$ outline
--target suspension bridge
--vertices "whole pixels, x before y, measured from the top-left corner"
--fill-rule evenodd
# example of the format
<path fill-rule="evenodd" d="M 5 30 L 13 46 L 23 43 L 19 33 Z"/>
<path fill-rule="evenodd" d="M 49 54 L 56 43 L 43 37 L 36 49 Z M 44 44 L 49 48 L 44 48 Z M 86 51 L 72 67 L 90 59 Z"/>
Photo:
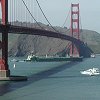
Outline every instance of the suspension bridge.
<path fill-rule="evenodd" d="M 66 35 L 62 33 L 61 33 L 53 27 L 47 18 L 42 9 L 38 1 L 36 0 L 37 4 L 38 4 L 39 8 L 42 13 L 44 17 L 51 27 L 52 31 L 45 30 L 37 21 L 30 10 L 29 7 L 32 9 L 32 7 L 34 7 L 34 5 L 27 6 L 29 1 L 32 2 L 32 0 L 4 0 L 0 0 L 2 12 L 2 20 L 0 26 L 0 32 L 2 35 L 2 39 L 0 43 L 1 44 L 2 54 L 2 58 L 0 60 L 0 75 L 1 79 L 3 79 L 7 77 L 10 77 L 10 72 L 8 64 L 8 34 L 22 34 L 37 35 L 50 37 L 57 38 L 70 41 L 68 48 L 70 48 L 70 55 L 72 56 L 76 54 L 78 54 L 80 56 L 86 57 L 90 57 L 91 53 L 92 53 L 91 49 L 86 46 L 83 41 L 80 40 L 79 27 L 79 4 L 72 4 L 71 7 L 71 35 Z M 36 23 L 38 26 L 38 28 L 36 28 L 30 25 L 29 27 L 27 24 L 23 25 L 22 22 L 28 22 L 26 23 L 32 22 L 30 23 L 36 22 Z M 20 22 L 20 25 L 16 25 L 15 22 L 18 21 Z M 19 7 L 20 4 L 17 3 L 20 1 L 21 5 L 24 5 L 21 7 Z M 76 23 L 76 27 L 75 29 L 73 23 Z M 74 7 L 78 8 L 77 9 L 75 12 Z M 78 17 L 74 18 L 73 17 L 74 15 Z M 29 13 L 30 17 L 28 15 Z"/>

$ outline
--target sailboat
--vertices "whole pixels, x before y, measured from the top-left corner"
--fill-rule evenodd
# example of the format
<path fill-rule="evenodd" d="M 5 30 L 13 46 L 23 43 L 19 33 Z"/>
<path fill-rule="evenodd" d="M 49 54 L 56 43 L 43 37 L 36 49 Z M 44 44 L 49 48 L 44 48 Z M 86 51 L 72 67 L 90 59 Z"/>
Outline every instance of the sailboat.
<path fill-rule="evenodd" d="M 14 62 L 13 68 L 17 67 L 16 66 L 16 64 Z"/>

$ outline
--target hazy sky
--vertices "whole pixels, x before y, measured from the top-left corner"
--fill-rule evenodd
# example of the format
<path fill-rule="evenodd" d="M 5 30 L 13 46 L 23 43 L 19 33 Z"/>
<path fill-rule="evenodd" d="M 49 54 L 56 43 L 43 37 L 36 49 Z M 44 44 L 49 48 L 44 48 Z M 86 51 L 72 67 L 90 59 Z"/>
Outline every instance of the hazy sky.
<path fill-rule="evenodd" d="M 100 33 L 100 0 L 38 0 L 45 14 L 50 22 L 53 26 L 62 26 L 67 16 L 71 6 L 71 3 L 79 3 L 80 5 L 80 11 L 81 21 L 82 27 L 83 29 L 87 29 L 96 31 Z M 29 2 L 31 1 L 31 4 L 33 4 L 33 8 L 34 8 L 34 4 L 35 6 L 34 1 L 36 0 L 24 0 L 24 1 Z M 66 24 L 65 24 L 69 29 L 70 18 L 71 17 L 69 17 Z M 17 4 L 19 5 L 18 8 L 20 8 L 23 4 L 20 3 L 21 2 L 23 2 L 20 0 L 18 1 L 21 1 L 19 3 L 21 4 Z M 21 13 L 22 11 L 23 10 L 19 10 L 17 11 Z M 40 14 L 39 17 L 40 18 L 42 18 Z M 24 17 L 21 15 L 24 19 L 25 15 Z M 15 0 L 16 1 L 17 1 L 19 0 Z M 29 3 L 28 5 L 30 5 Z"/>
<path fill-rule="evenodd" d="M 50 21 L 52 25 L 62 26 L 67 16 L 70 9 L 71 3 L 79 3 L 80 5 L 80 12 L 82 27 L 83 29 L 87 29 L 96 31 L 100 33 L 100 0 L 38 0 L 47 17 Z M 68 23 L 70 22 L 69 20 Z"/>

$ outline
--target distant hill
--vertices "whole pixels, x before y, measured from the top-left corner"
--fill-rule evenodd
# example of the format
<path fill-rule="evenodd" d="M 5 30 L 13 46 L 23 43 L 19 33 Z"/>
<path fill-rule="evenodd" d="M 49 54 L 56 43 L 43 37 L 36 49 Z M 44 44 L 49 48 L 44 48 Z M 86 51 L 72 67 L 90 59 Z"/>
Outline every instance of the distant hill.
<path fill-rule="evenodd" d="M 31 52 L 32 52 L 36 55 L 54 55 L 59 54 L 64 55 L 62 54 L 66 53 L 66 49 L 67 45 L 69 42 L 70 41 L 67 41 L 59 39 L 48 37 L 40 36 L 26 35 L 28 34 L 24 35 L 12 35 L 12 33 L 9 37 L 9 56 L 26 56 Z M 80 35 L 81 33 L 80 39 L 81 37 L 81 40 L 85 42 L 95 53 L 100 53 L 100 34 L 94 31 L 88 30 L 81 30 Z M 65 28 L 57 27 L 56 25 L 55 29 L 60 31 L 61 32 L 65 34 L 69 34 L 69 29 Z M 46 30 L 52 30 L 52 28 L 48 25 L 44 25 L 46 24 L 38 23 L 42 25 L 41 26 L 45 27 Z M 36 27 L 38 26 L 36 25 L 32 25 Z"/>
<path fill-rule="evenodd" d="M 83 30 L 81 33 L 81 38 L 86 44 L 87 42 L 87 45 L 95 52 L 93 53 L 100 54 L 100 34 L 95 31 L 87 30 Z"/>

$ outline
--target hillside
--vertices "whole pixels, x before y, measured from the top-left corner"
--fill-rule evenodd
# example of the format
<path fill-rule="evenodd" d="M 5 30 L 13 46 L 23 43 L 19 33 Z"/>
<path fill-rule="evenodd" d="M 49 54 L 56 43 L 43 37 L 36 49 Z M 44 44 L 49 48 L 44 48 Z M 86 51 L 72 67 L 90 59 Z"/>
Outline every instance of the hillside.
<path fill-rule="evenodd" d="M 100 54 L 100 34 L 95 31 L 87 30 L 83 30 L 81 33 L 81 40 L 83 40 L 86 44 L 87 42 L 87 44 L 94 52 L 95 53 Z"/>
<path fill-rule="evenodd" d="M 65 51 L 67 46 L 67 45 L 69 42 L 70 41 L 60 40 L 62 39 L 57 39 L 49 37 L 40 36 L 24 35 L 13 35 L 9 36 L 9 56 L 26 56 L 31 52 L 32 52 L 36 55 L 47 55 L 45 54 L 50 55 L 61 54 L 61 55 L 67 51 Z M 82 40 L 96 53 L 100 53 L 100 34 L 94 31 L 88 30 L 82 30 L 80 34 L 81 34 L 81 40 Z M 66 28 L 56 27 L 55 26 L 56 30 L 58 30 L 65 34 L 69 34 L 69 30 Z M 41 23 L 41 25 L 45 27 L 46 30 L 51 30 L 51 27 L 47 25 Z"/>

